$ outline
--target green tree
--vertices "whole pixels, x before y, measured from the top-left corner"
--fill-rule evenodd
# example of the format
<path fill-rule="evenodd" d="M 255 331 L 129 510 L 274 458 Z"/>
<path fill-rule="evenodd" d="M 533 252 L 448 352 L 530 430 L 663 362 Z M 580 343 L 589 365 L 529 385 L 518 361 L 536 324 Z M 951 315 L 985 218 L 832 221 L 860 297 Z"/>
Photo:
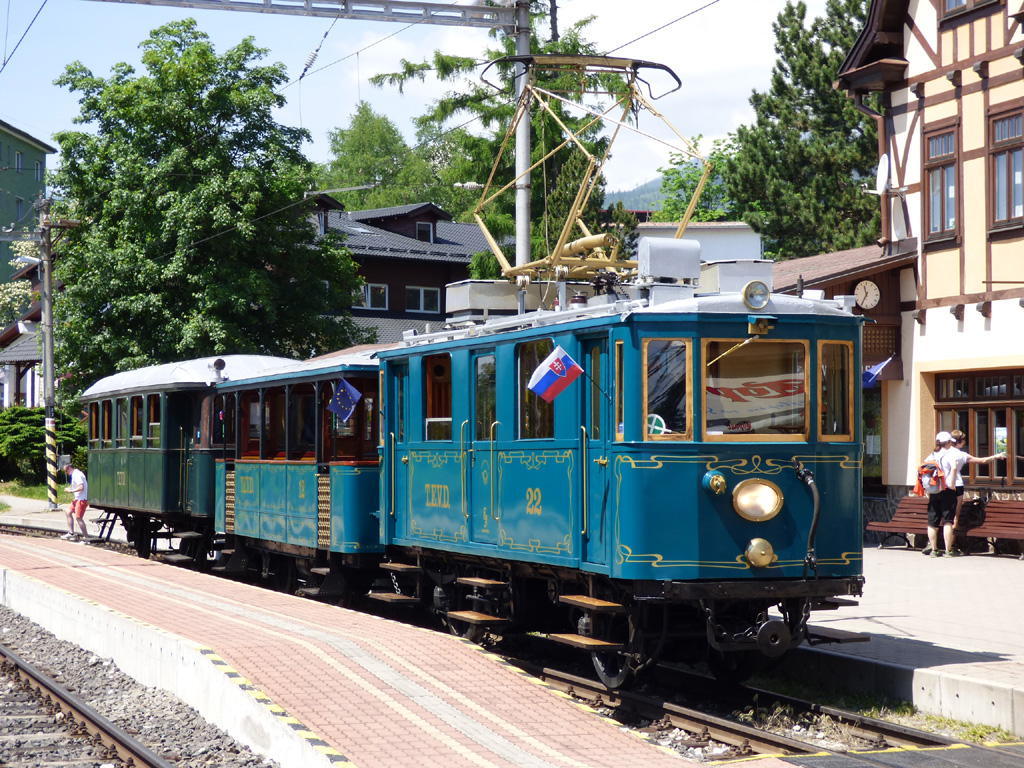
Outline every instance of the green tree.
<path fill-rule="evenodd" d="M 790 0 L 774 24 L 777 58 L 768 92 L 754 92 L 750 100 L 756 115 L 753 126 L 739 126 L 734 139 L 736 154 L 727 162 L 724 174 L 728 196 L 735 201 L 742 218 L 764 237 L 766 252 L 777 258 L 798 257 L 868 245 L 879 237 L 880 217 L 877 198 L 862 193 L 860 183 L 872 178 L 877 159 L 877 136 L 874 121 L 856 109 L 852 100 L 832 87 L 845 56 L 852 47 L 866 18 L 868 0 L 828 0 L 825 17 L 816 18 L 805 27 L 806 4 Z"/>
<path fill-rule="evenodd" d="M 65 286 L 55 303 L 58 369 L 71 380 L 60 391 L 73 394 L 92 381 L 111 372 L 184 358 L 227 353 L 269 353 L 303 357 L 345 346 L 363 338 L 346 312 L 359 281 L 350 254 L 335 236 L 319 237 L 303 202 L 303 191 L 312 188 L 316 170 L 299 149 L 308 132 L 276 123 L 271 112 L 284 101 L 275 91 L 286 81 L 284 66 L 259 64 L 266 53 L 248 38 L 221 56 L 191 19 L 159 27 L 141 44 L 144 75 L 123 63 L 115 65 L 109 78 L 97 77 L 78 61 L 69 65 L 56 83 L 80 94 L 78 122 L 92 129 L 56 133 L 63 160 L 54 181 L 65 202 L 56 213 L 83 221 L 61 243 L 56 273 Z"/>
<path fill-rule="evenodd" d="M 654 214 L 654 221 L 665 222 L 676 222 L 681 221 L 703 174 L 703 166 L 693 158 L 679 153 L 670 153 L 671 167 L 658 169 L 662 176 L 661 191 L 663 198 L 661 209 Z M 727 141 L 715 140 L 711 153 L 704 158 L 711 164 L 712 169 L 691 217 L 691 221 L 715 221 L 738 220 L 735 205 L 729 198 L 723 172 L 733 154 L 732 145 Z M 690 141 L 699 152 L 699 135 Z"/>
<path fill-rule="evenodd" d="M 21 479 L 30 482 L 39 482 L 45 478 L 45 409 L 20 406 L 10 406 L 0 412 L 0 455 Z M 86 431 L 81 421 L 58 409 L 55 414 L 56 420 L 56 436 L 60 452 L 70 454 L 85 445 Z"/>

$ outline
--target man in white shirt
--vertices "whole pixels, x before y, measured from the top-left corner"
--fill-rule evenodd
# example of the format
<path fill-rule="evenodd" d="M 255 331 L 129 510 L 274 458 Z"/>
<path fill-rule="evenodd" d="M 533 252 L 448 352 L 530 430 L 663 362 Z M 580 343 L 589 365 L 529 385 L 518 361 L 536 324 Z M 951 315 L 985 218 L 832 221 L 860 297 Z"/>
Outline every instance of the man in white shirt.
<path fill-rule="evenodd" d="M 81 538 L 88 538 L 87 528 L 83 518 L 88 504 L 88 485 L 85 473 L 68 463 L 64 468 L 69 480 L 69 485 L 65 490 L 74 496 L 67 513 L 68 533 L 61 538 L 70 539 L 76 538 L 74 522 L 77 518 L 81 532 Z"/>
<path fill-rule="evenodd" d="M 954 524 L 957 503 L 956 486 L 958 464 L 957 460 L 958 452 L 952 449 L 953 439 L 949 432 L 943 431 L 935 435 L 939 448 L 930 458 L 938 464 L 944 474 L 941 490 L 929 495 L 928 510 L 928 536 L 930 555 L 935 558 L 941 555 L 938 549 L 938 530 L 942 527 L 946 557 L 954 557 L 962 554 L 954 549 Z"/>

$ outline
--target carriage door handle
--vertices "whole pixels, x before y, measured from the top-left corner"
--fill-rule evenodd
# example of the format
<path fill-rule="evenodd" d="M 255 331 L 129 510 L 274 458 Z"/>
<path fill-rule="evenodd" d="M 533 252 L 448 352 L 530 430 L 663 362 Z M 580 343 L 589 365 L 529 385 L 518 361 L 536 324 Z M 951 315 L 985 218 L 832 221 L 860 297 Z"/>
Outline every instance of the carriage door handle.
<path fill-rule="evenodd" d="M 608 462 L 607 457 L 602 457 L 594 459 L 594 463 L 596 463 L 603 467 L 607 466 Z"/>

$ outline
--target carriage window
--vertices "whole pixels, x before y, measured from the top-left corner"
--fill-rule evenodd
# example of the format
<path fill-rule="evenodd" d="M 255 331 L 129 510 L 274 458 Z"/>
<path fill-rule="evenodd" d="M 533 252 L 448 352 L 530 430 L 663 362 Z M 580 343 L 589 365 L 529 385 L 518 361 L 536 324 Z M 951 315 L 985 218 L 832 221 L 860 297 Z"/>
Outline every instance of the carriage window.
<path fill-rule="evenodd" d="M 439 354 L 426 357 L 423 362 L 425 379 L 426 409 L 425 436 L 427 440 L 452 440 L 451 409 L 451 363 L 449 354 Z"/>
<path fill-rule="evenodd" d="M 104 448 L 109 448 L 113 446 L 113 434 L 112 401 L 103 401 L 102 406 L 102 444 Z"/>
<path fill-rule="evenodd" d="M 283 388 L 277 388 L 266 392 L 264 399 L 264 446 L 265 454 L 262 458 L 267 459 L 284 458 L 285 438 L 285 393 Z"/>
<path fill-rule="evenodd" d="M 291 396 L 290 459 L 315 458 L 315 393 L 312 385 L 308 384 L 294 387 Z"/>
<path fill-rule="evenodd" d="M 222 445 L 229 448 L 235 444 L 235 420 L 234 395 L 217 395 L 214 400 L 214 406 L 212 416 L 212 444 L 217 445 Z"/>
<path fill-rule="evenodd" d="M 396 368 L 396 387 L 395 420 L 397 427 L 397 442 L 405 442 L 405 415 L 406 411 L 405 394 L 405 386 L 407 369 L 403 366 Z"/>
<path fill-rule="evenodd" d="M 91 448 L 98 448 L 101 440 L 101 427 L 99 403 L 92 403 L 89 407 L 89 439 Z"/>
<path fill-rule="evenodd" d="M 646 339 L 643 348 L 645 378 L 644 383 L 645 398 L 644 407 L 645 440 L 689 439 L 688 404 L 688 345 L 686 341 L 675 339 Z"/>
<path fill-rule="evenodd" d="M 117 447 L 120 448 L 126 447 L 129 430 L 128 411 L 128 402 L 126 398 L 116 399 L 117 416 L 115 442 Z"/>
<path fill-rule="evenodd" d="M 475 440 L 490 440 L 491 425 L 496 421 L 496 370 L 494 354 L 475 357 Z"/>
<path fill-rule="evenodd" d="M 248 458 L 257 458 L 259 454 L 260 412 L 260 399 L 257 392 L 246 392 L 237 396 L 242 398 L 239 412 L 240 422 L 238 430 L 238 438 L 241 444 L 241 455 Z"/>
<path fill-rule="evenodd" d="M 851 343 L 829 343 L 821 342 L 819 349 L 821 375 L 818 392 L 821 416 L 820 437 L 824 441 L 839 439 L 849 440 L 853 437 L 851 384 L 853 348 Z"/>
<path fill-rule="evenodd" d="M 130 398 L 130 443 L 131 447 L 143 447 L 143 396 L 134 396 Z"/>
<path fill-rule="evenodd" d="M 327 433 L 330 440 L 324 451 L 325 459 L 329 461 L 347 460 L 364 461 L 373 461 L 377 459 L 377 451 L 374 439 L 378 426 L 376 421 L 377 379 L 371 378 L 352 378 L 345 381 L 360 394 L 348 419 L 343 421 L 340 414 L 327 410 L 327 406 L 336 391 L 326 387 L 322 389 L 323 404 L 322 411 L 327 418 Z"/>
<path fill-rule="evenodd" d="M 517 346 L 519 409 L 519 438 L 524 439 L 540 439 L 554 437 L 554 404 L 546 401 L 528 389 L 527 385 L 533 373 L 554 350 L 553 342 L 548 338 L 536 341 L 522 343 Z"/>
<path fill-rule="evenodd" d="M 807 404 L 805 380 L 806 347 L 804 342 L 774 341 L 759 338 L 749 344 L 743 339 L 706 342 L 704 364 L 706 395 L 705 427 L 708 438 L 713 439 L 717 436 L 786 435 L 794 439 L 804 439 L 807 429 Z"/>
<path fill-rule="evenodd" d="M 159 447 L 160 443 L 161 429 L 161 420 L 160 395 L 156 394 L 148 395 L 148 412 L 147 437 L 147 445 L 150 447 Z"/>

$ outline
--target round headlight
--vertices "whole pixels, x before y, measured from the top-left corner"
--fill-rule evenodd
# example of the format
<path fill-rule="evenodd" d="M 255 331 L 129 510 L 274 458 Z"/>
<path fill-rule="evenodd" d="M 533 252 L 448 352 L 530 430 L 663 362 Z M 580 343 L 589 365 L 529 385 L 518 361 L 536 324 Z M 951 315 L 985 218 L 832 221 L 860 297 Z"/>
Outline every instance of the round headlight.
<path fill-rule="evenodd" d="M 733 492 L 733 506 L 737 513 L 742 517 L 750 521 L 759 522 L 770 520 L 781 510 L 783 499 L 782 491 L 773 483 L 763 479 L 748 479 L 738 483 Z"/>
<path fill-rule="evenodd" d="M 755 280 L 750 282 L 743 288 L 742 297 L 745 304 L 748 308 L 757 310 L 762 309 L 768 304 L 771 295 L 767 286 L 763 281 Z"/>

